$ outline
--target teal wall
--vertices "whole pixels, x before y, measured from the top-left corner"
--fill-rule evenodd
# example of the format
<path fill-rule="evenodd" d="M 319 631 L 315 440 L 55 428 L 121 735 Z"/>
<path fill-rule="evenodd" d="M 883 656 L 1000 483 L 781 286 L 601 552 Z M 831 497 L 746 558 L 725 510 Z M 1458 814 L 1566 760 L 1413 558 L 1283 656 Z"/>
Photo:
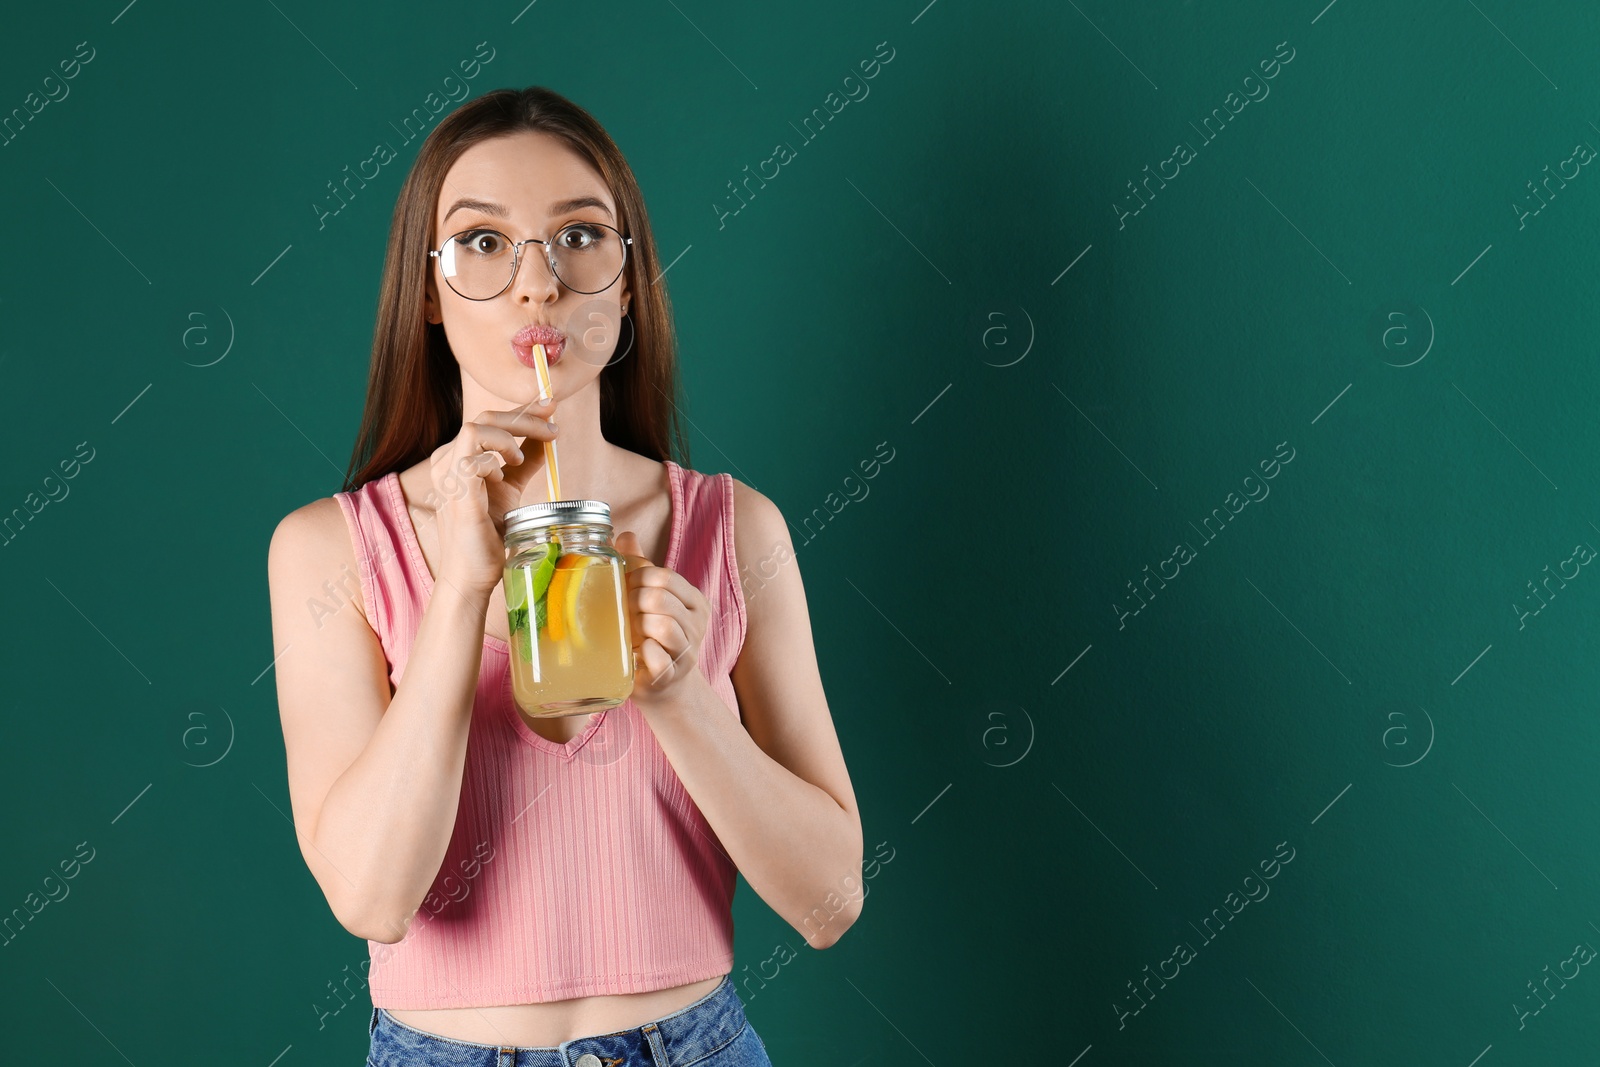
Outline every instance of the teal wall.
<path fill-rule="evenodd" d="M 0 145 L 8 253 L 0 263 L 0 510 L 48 502 L 0 548 L 7 611 L 1 808 L 9 814 L 0 913 L 54 899 L 0 945 L 13 1062 L 354 1064 L 366 1045 L 366 991 L 332 1014 L 329 988 L 357 974 L 366 946 L 338 926 L 295 846 L 273 681 L 265 549 L 279 517 L 337 489 L 358 422 L 388 212 L 415 150 L 394 127 L 482 46 L 493 51 L 469 91 L 545 83 L 593 110 L 629 156 L 647 197 L 678 313 L 694 468 L 730 472 L 775 500 L 795 527 L 821 668 L 877 864 L 862 919 L 834 949 L 814 952 L 744 885 L 734 920 L 749 1010 L 779 1064 L 1061 1063 L 1542 1064 L 1590 1059 L 1600 1030 L 1600 981 L 1579 970 L 1600 940 L 1596 766 L 1597 526 L 1596 337 L 1600 8 L 1577 2 L 1034 3 L 606 4 L 111 4 L 8 11 L 0 41 L 0 114 L 58 95 Z M 335 215 L 326 188 L 383 142 L 399 156 Z M 793 154 L 748 203 L 728 190 L 781 142 Z M 810 141 L 796 127 L 832 94 L 856 94 Z M 845 78 L 878 54 L 874 79 Z"/>

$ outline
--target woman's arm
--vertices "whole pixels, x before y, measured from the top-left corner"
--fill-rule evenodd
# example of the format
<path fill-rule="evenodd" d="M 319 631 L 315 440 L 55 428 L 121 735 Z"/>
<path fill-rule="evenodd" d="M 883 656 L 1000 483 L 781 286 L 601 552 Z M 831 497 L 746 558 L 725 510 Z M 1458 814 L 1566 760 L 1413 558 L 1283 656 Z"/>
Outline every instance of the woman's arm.
<path fill-rule="evenodd" d="M 330 497 L 296 510 L 281 521 L 271 540 L 268 563 L 278 699 L 286 749 L 291 803 L 301 852 L 341 924 L 354 935 L 387 944 L 401 940 L 442 865 L 456 819 L 473 701 L 478 680 L 488 594 L 464 594 L 441 580 L 423 615 L 400 685 L 391 698 L 387 663 L 379 641 L 365 617 L 350 534 L 338 502 Z M 330 616 L 326 584 L 341 582 L 345 596 Z"/>
<path fill-rule="evenodd" d="M 766 562 L 758 573 L 764 584 L 746 595 L 747 633 L 731 676 L 743 725 L 699 673 L 681 701 L 647 713 L 647 719 L 670 762 L 745 879 L 762 898 L 815 949 L 832 946 L 862 912 L 863 833 L 854 794 L 821 682 L 805 595 L 787 526 L 776 504 L 735 479 L 735 551 L 741 570 Z"/>

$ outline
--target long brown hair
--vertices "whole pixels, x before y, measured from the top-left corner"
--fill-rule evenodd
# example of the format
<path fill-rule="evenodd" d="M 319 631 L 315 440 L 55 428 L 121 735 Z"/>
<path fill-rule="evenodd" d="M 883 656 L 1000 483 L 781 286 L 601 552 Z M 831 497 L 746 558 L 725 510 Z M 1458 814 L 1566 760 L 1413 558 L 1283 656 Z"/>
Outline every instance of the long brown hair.
<path fill-rule="evenodd" d="M 459 369 L 441 325 L 425 320 L 425 296 L 437 203 L 447 170 L 469 147 L 494 137 L 527 130 L 555 135 L 600 173 L 617 203 L 619 230 L 633 238 L 625 270 L 630 294 L 629 310 L 612 361 L 601 371 L 600 428 L 606 441 L 661 462 L 670 457 L 688 467 L 688 443 L 677 417 L 679 385 L 671 310 L 641 190 L 621 151 L 601 125 L 583 108 L 549 89 L 535 86 L 522 89 L 496 89 L 467 102 L 445 117 L 425 139 L 401 189 L 392 216 L 377 310 L 364 410 L 342 491 L 350 492 L 370 480 L 417 463 L 459 432 L 463 417 Z"/>

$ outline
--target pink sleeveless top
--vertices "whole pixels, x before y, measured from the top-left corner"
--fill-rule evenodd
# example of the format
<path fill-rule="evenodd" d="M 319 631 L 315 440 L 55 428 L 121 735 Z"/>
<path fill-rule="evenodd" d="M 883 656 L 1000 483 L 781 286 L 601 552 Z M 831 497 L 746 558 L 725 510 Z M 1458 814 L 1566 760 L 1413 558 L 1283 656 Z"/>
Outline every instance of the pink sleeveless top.
<path fill-rule="evenodd" d="M 732 900 L 737 870 L 631 700 L 597 714 L 582 732 L 563 746 L 536 733 L 522 720 L 512 695 L 507 644 L 486 634 L 470 726 L 457 819 L 441 869 L 401 942 L 369 942 L 369 986 L 373 1006 L 404 1009 L 508 1005 L 661 989 L 728 974 L 733 964 Z M 708 598 L 711 616 L 698 667 L 734 717 L 740 714 L 729 675 L 743 642 L 747 618 L 733 548 L 733 483 L 729 474 L 704 475 L 668 460 L 672 530 L 662 565 L 680 573 Z M 433 585 L 395 472 L 335 496 L 344 512 L 357 554 L 365 607 L 398 687 Z"/>

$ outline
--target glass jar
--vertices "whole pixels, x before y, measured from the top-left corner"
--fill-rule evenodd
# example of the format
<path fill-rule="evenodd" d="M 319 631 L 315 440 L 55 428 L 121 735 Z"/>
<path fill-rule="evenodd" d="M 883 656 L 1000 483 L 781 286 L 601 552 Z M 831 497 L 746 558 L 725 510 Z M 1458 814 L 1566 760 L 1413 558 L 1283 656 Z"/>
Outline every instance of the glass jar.
<path fill-rule="evenodd" d="M 504 575 L 513 693 L 520 708 L 532 717 L 549 717 L 590 713 L 618 705 L 628 698 L 633 688 L 634 666 L 624 561 L 613 545 L 609 503 L 595 500 L 569 500 L 531 504 L 511 510 L 505 517 L 506 561 Z"/>

